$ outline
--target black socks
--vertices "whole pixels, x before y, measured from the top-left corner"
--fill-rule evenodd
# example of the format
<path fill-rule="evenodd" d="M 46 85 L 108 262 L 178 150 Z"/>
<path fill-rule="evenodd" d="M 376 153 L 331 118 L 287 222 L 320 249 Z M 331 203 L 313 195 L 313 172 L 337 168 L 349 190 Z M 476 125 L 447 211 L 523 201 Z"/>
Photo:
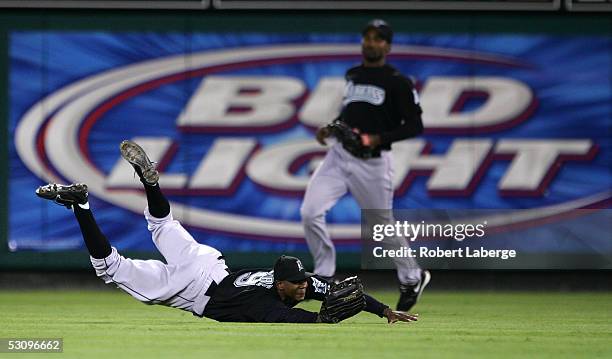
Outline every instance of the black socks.
<path fill-rule="evenodd" d="M 83 237 L 85 243 L 89 253 L 94 258 L 100 259 L 108 257 L 112 251 L 109 241 L 99 228 L 90 209 L 81 208 L 77 203 L 72 206 L 75 215 L 80 227 Z M 150 214 L 157 218 L 165 218 L 170 212 L 170 206 L 167 200 L 161 192 L 159 185 L 152 186 L 145 184 L 145 188 Z"/>
<path fill-rule="evenodd" d="M 91 256 L 94 258 L 100 259 L 108 257 L 112 252 L 110 244 L 105 236 L 99 228 L 93 216 L 92 212 L 88 209 L 84 209 L 75 203 L 72 207 L 78 222 L 87 248 Z"/>
<path fill-rule="evenodd" d="M 168 200 L 164 196 L 161 191 L 159 184 L 149 185 L 142 180 L 146 194 L 149 209 L 149 213 L 154 217 L 159 218 L 163 218 L 167 216 L 170 212 L 170 206 Z"/>
<path fill-rule="evenodd" d="M 78 222 L 87 248 L 92 258 L 100 259 L 108 257 L 112 251 L 109 241 L 99 228 L 91 211 L 87 206 L 87 209 L 81 208 L 77 203 L 72 206 L 75 215 Z M 165 218 L 170 212 L 170 206 L 168 200 L 164 197 L 158 184 L 150 185 L 144 182 L 140 176 L 144 185 L 150 214 L 157 218 Z"/>
<path fill-rule="evenodd" d="M 163 218 L 167 216 L 170 212 L 170 207 L 169 203 L 162 193 L 158 183 L 154 185 L 150 185 L 143 179 L 142 172 L 138 166 L 132 166 L 139 177 L 141 182 L 143 183 L 146 195 L 150 214 L 156 218 Z"/>

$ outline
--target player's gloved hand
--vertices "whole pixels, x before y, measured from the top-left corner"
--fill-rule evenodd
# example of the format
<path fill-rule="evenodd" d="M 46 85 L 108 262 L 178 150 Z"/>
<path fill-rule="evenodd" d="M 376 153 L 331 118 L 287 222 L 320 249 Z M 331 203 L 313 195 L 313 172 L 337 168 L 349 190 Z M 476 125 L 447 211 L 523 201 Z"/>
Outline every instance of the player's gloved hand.
<path fill-rule="evenodd" d="M 366 302 L 361 281 L 357 276 L 347 278 L 336 284 L 332 284 L 322 304 L 317 321 L 324 323 L 337 323 L 343 320 L 351 317 L 362 311 L 366 307 Z"/>
<path fill-rule="evenodd" d="M 327 138 L 331 136 L 331 130 L 327 127 L 329 126 L 326 126 L 319 128 L 316 133 L 316 139 L 318 143 L 322 145 L 326 145 L 327 144 L 325 140 Z"/>
<path fill-rule="evenodd" d="M 370 148 L 366 147 L 362 144 L 362 139 L 359 130 L 355 128 L 351 128 L 348 124 L 341 120 L 334 120 L 333 122 L 326 126 L 331 136 L 332 134 L 342 144 L 343 148 L 352 154 L 357 157 L 366 158 Z"/>
<path fill-rule="evenodd" d="M 386 308 L 383 313 L 383 314 L 387 319 L 389 324 L 395 323 L 399 321 L 400 322 L 409 322 L 418 321 L 418 314 L 413 314 L 405 312 L 392 310 L 391 308 Z"/>

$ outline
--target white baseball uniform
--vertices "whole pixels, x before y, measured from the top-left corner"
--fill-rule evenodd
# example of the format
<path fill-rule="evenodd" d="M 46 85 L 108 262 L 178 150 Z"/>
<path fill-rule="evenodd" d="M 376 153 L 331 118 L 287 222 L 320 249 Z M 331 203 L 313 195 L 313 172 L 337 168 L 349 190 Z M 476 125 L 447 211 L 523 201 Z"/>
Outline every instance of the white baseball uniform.
<path fill-rule="evenodd" d="M 204 295 L 213 281 L 220 283 L 229 273 L 221 252 L 212 247 L 197 243 L 178 221 L 173 220 L 171 213 L 163 218 L 156 218 L 150 215 L 146 207 L 145 216 L 154 244 L 166 260 L 167 264 L 157 260 L 142 260 L 126 258 L 120 255 L 113 246 L 111 255 L 102 259 L 90 258 L 97 275 L 107 283 L 114 283 L 121 289 L 140 301 L 149 304 L 159 304 L 185 310 L 201 316 L 210 297 Z"/>
<path fill-rule="evenodd" d="M 345 150 L 341 144 L 335 144 L 328 152 L 319 168 L 314 173 L 308 185 L 301 210 L 306 240 L 315 261 L 315 273 L 324 276 L 334 276 L 336 267 L 335 250 L 325 224 L 325 214 L 349 190 L 362 209 L 391 210 L 393 201 L 393 170 L 391 148 L 393 142 L 416 136 L 423 131 L 418 95 L 411 81 L 394 68 L 388 65 L 374 67 L 359 65 L 348 70 L 346 74 L 346 84 L 343 102 L 344 106 L 338 119 L 363 134 L 377 135 L 380 141 L 372 158 L 362 158 Z M 414 284 L 420 281 L 420 269 L 414 258 L 394 259 L 400 282 L 406 284 Z M 390 238 L 385 244 L 389 249 L 408 245 L 404 237 Z M 389 210 L 389 218 L 380 219 L 393 223 L 393 218 Z"/>
<path fill-rule="evenodd" d="M 306 241 L 314 258 L 315 267 L 314 272 L 319 275 L 330 277 L 335 274 L 336 266 L 335 248 L 326 227 L 325 215 L 348 190 L 352 194 L 362 209 L 392 209 L 393 201 L 393 172 L 392 156 L 390 151 L 383 151 L 379 158 L 361 159 L 353 156 L 344 149 L 341 144 L 337 143 L 330 148 L 321 164 L 313 174 L 307 187 L 301 210 L 302 221 L 304 225 Z M 395 258 L 394 262 L 397 268 L 400 282 L 405 283 L 417 281 L 420 277 L 420 268 L 417 262 L 412 258 Z M 384 240 L 392 247 L 408 246 L 406 239 L 402 237 L 391 237 Z M 394 218 L 388 218 L 378 223 L 392 223 Z"/>

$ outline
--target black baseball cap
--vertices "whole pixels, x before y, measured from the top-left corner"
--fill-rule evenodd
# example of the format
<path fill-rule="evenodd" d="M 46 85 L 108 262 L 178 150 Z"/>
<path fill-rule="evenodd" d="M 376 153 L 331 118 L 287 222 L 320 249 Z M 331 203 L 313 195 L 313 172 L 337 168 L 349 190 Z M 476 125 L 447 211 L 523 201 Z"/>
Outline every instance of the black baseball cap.
<path fill-rule="evenodd" d="M 375 29 L 377 32 L 379 37 L 385 41 L 390 44 L 393 38 L 393 31 L 388 23 L 381 19 L 374 19 L 367 24 L 362 31 L 362 36 L 365 36 L 370 29 Z"/>
<path fill-rule="evenodd" d="M 308 272 L 306 272 L 301 262 L 298 258 L 290 256 L 281 255 L 277 260 L 274 266 L 274 280 L 277 281 L 302 281 L 313 276 L 315 274 Z"/>

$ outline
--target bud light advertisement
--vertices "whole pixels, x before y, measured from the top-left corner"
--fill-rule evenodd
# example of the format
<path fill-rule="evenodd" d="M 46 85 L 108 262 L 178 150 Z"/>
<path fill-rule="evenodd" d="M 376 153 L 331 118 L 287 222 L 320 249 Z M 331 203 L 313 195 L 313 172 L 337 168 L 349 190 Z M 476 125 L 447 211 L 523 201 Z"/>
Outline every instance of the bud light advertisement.
<path fill-rule="evenodd" d="M 160 186 L 171 202 L 172 213 L 197 240 L 225 252 L 308 251 L 299 210 L 309 178 L 329 148 L 316 142 L 315 130 L 331 122 L 342 109 L 346 70 L 361 62 L 359 34 L 41 32 L 20 30 L 9 34 L 9 250 L 46 252 L 86 250 L 73 213 L 36 197 L 34 189 L 47 183 L 87 183 L 90 205 L 103 232 L 119 251 L 156 251 L 142 214 L 147 202 L 142 186 L 130 165 L 120 157 L 119 144 L 127 138 L 142 145 L 160 173 Z M 514 250 L 511 268 L 612 268 L 612 247 L 609 209 L 612 192 L 612 38 L 605 36 L 559 36 L 515 34 L 396 34 L 387 61 L 416 84 L 425 132 L 420 136 L 392 144 L 394 209 L 459 213 L 463 210 L 485 211 L 499 227 L 518 226 L 523 231 L 505 233 L 502 249 L 499 242 L 478 238 L 478 251 Z M 350 194 L 342 197 L 327 215 L 328 228 L 339 255 L 362 251 L 361 209 Z M 468 239 L 448 245 L 418 237 L 426 256 L 471 245 Z M 571 230 L 561 225 L 573 212 L 588 209 L 590 218 L 583 224 L 573 215 Z M 469 268 L 499 268 L 505 265 L 488 261 Z M 427 219 L 414 218 L 410 222 L 425 226 Z"/>

